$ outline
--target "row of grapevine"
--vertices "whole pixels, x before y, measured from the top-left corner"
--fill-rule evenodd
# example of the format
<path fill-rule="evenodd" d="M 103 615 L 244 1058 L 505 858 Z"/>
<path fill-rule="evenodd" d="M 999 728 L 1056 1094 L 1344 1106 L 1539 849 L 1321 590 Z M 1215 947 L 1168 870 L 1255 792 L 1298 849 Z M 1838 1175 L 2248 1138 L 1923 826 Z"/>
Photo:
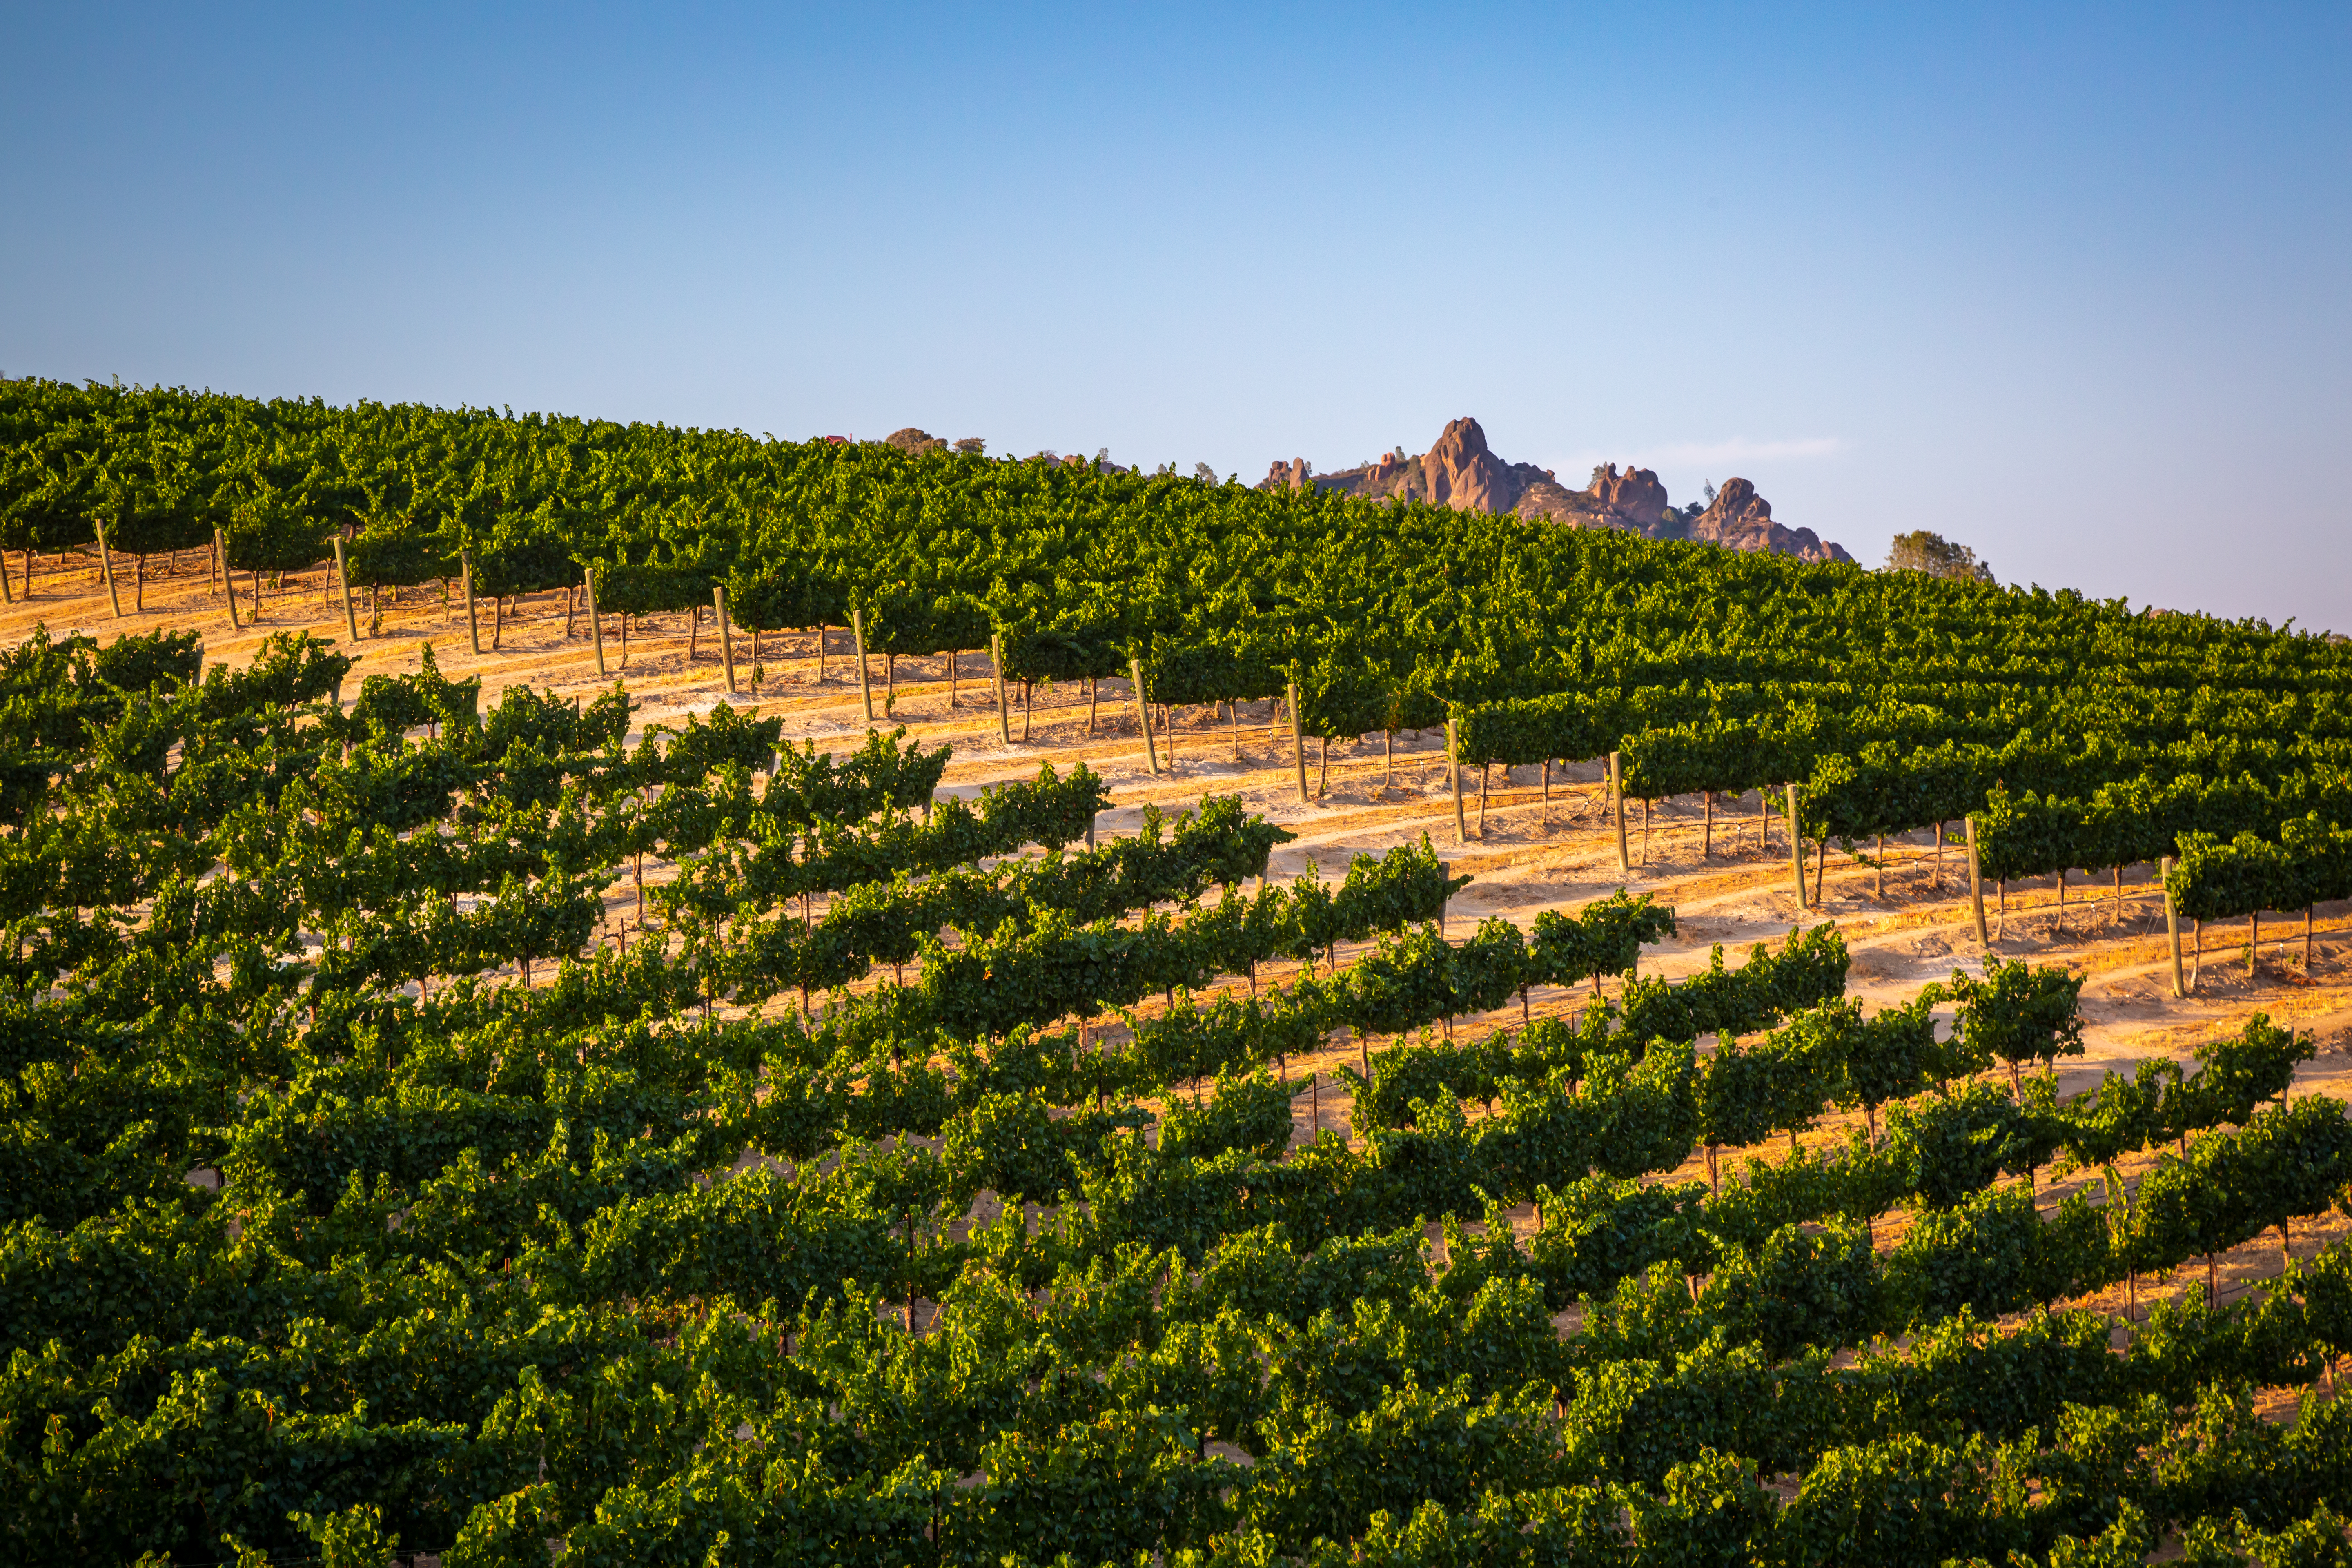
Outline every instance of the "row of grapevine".
<path fill-rule="evenodd" d="M 344 709 L 345 654 L 283 640 L 251 675 L 203 668 L 185 640 L 58 641 L 0 672 L 0 700 L 23 703 L 0 1018 L 0 1532 L 28 1561 L 381 1559 L 643 1561 L 1349 1560 L 1842 1561 L 2144 1553 L 2160 1530 L 2192 1526 L 2209 1554 L 2324 1531 L 2346 1467 L 2332 1403 L 2284 1428 L 2253 1418 L 2252 1388 L 2324 1384 L 2347 1337 L 2339 1252 L 2239 1306 L 2160 1306 L 2115 1356 L 2104 1317 L 2042 1305 L 2183 1268 L 2341 1205 L 2352 1147 L 2339 1104 L 2315 1096 L 2270 1109 L 2309 1046 L 2266 1026 L 2065 1101 L 2042 1073 L 2079 1044 L 2076 982 L 2007 964 L 1876 1014 L 1844 998 L 1844 947 L 1826 928 L 1674 984 L 1634 973 L 1576 1019 L 1534 1018 L 1530 991 L 1627 973 L 1672 913 L 1631 897 L 1518 927 L 1433 928 L 1457 880 L 1420 844 L 1325 882 L 1265 883 L 1277 833 L 1225 805 L 1082 852 L 1102 781 L 1073 769 L 961 804 L 935 798 L 946 757 L 886 735 L 835 761 L 730 710 L 632 747 L 625 693 L 583 707 L 425 674 L 365 681 Z M 520 591 L 524 546 L 599 570 L 609 609 L 672 615 L 687 582 L 763 583 L 808 623 L 855 610 L 886 658 L 992 629 L 1076 678 L 1136 657 L 1158 701 L 1246 700 L 1296 678 L 1307 733 L 1457 719 L 1491 701 L 1605 692 L 1643 718 L 1615 736 L 1630 792 L 1687 782 L 1737 733 L 1830 737 L 1807 765 L 1996 746 L 2006 787 L 2085 796 L 2112 775 L 2283 780 L 2335 768 L 2340 655 L 2316 639 L 2019 595 L 1137 476 L 506 418 L 58 395 L 0 387 L 0 526 L 72 527 L 108 463 L 177 420 L 198 450 L 258 465 L 192 495 L 233 509 L 272 486 L 279 510 L 433 563 L 471 554 L 481 591 Z M 1337 1031 L 1361 1054 L 1350 1135 L 1314 1125 Z M 1865 1112 L 1850 1139 L 1780 1155 L 1832 1106 Z M 1518 1012 L 1515 1034 L 1441 1044 L 1429 1024 Z M 820 1010 L 751 1003 L 805 976 L 835 991 Z M 2146 1168 L 2047 1202 L 2039 1173 L 2095 1173 Z M 834 964 L 752 975 L 751 960 L 791 951 Z M 1712 1145 L 1710 1183 L 1657 1181 Z M 905 983 L 862 984 L 874 963 L 920 963 Z M 1804 831 L 1873 830 L 1876 805 Z"/>

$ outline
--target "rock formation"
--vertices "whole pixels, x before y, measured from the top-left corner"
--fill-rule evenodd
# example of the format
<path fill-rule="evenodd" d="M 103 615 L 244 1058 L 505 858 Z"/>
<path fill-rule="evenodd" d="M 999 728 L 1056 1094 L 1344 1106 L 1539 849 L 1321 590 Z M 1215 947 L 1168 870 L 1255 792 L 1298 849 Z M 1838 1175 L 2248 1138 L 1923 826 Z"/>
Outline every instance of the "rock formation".
<path fill-rule="evenodd" d="M 1456 510 L 1500 513 L 1512 510 L 1526 484 L 1488 448 L 1483 430 L 1475 418 L 1465 416 L 1450 422 L 1423 461 L 1427 500 Z"/>
<path fill-rule="evenodd" d="M 1629 464 L 1622 476 L 1614 464 L 1607 464 L 1597 471 L 1587 493 L 1594 499 L 1598 510 L 1631 522 L 1637 531 L 1650 532 L 1663 522 L 1669 504 L 1666 488 L 1653 470 L 1635 468 Z"/>
<path fill-rule="evenodd" d="M 1304 458 L 1295 458 L 1286 464 L 1277 458 L 1271 464 L 1267 477 L 1256 488 L 1264 490 L 1303 489 L 1307 487 L 1313 476 L 1311 465 Z"/>
<path fill-rule="evenodd" d="M 1607 519 L 1596 510 L 1588 493 L 1567 489 L 1548 470 L 1535 469 L 1519 496 L 1514 510 L 1523 517 L 1549 521 L 1568 526 L 1608 526 Z M 1519 465 L 1518 469 L 1533 469 L 1533 465 Z"/>
<path fill-rule="evenodd" d="M 1370 462 L 1336 474 L 1314 476 L 1312 482 L 1319 489 L 1335 489 L 1360 499 L 1425 499 L 1424 459 L 1420 455 L 1408 456 L 1395 449 Z M 1275 472 L 1277 477 L 1289 471 L 1286 466 L 1276 463 Z M 1276 488 L 1271 478 L 1266 488 Z"/>
<path fill-rule="evenodd" d="M 1706 510 L 1688 527 L 1689 539 L 1747 551 L 1769 551 L 1810 561 L 1853 561 L 1853 557 L 1839 545 L 1823 542 L 1810 529 L 1790 530 L 1772 521 L 1770 506 L 1747 479 L 1734 477 L 1724 483 Z"/>
<path fill-rule="evenodd" d="M 1665 486 L 1653 469 L 1604 464 L 1585 489 L 1569 489 L 1550 471 L 1531 464 L 1507 463 L 1491 451 L 1475 417 L 1451 421 L 1428 453 L 1412 458 L 1398 451 L 1335 473 L 1317 474 L 1304 458 L 1273 462 L 1261 490 L 1327 489 L 1365 500 L 1421 500 L 1463 510 L 1509 511 L 1566 526 L 1615 528 L 1657 539 L 1700 541 L 1748 551 L 1769 551 L 1815 562 L 1853 560 L 1841 546 L 1822 540 L 1809 529 L 1790 529 L 1772 521 L 1769 505 L 1744 478 L 1728 480 L 1704 513 L 1671 506 Z"/>

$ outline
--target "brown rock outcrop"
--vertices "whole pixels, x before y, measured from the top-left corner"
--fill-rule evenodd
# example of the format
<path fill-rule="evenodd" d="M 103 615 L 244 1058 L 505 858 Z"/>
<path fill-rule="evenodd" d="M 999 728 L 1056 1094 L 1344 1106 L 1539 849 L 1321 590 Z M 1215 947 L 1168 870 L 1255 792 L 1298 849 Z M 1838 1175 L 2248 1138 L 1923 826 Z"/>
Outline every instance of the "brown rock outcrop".
<path fill-rule="evenodd" d="M 1810 529 L 1790 530 L 1772 521 L 1770 506 L 1747 479 L 1734 477 L 1724 483 L 1706 510 L 1689 526 L 1689 539 L 1747 551 L 1769 551 L 1814 562 L 1852 562 L 1852 556 L 1838 544 L 1823 542 Z"/>
<path fill-rule="evenodd" d="M 1316 476 L 1313 481 L 1318 487 L 1368 500 L 1408 500 L 1425 496 L 1423 458 L 1390 451 L 1374 461 L 1332 474 Z"/>
<path fill-rule="evenodd" d="M 1523 479 L 1489 450 L 1484 433 L 1475 418 L 1465 416 L 1450 422 L 1423 461 L 1428 500 L 1457 510 L 1499 513 L 1510 510 L 1526 487 Z"/>
<path fill-rule="evenodd" d="M 1659 527 L 1669 506 L 1668 491 L 1654 471 L 1628 465 L 1622 476 L 1612 462 L 1598 470 L 1587 492 L 1596 503 L 1595 509 L 1632 523 L 1637 531 L 1647 532 Z"/>
<path fill-rule="evenodd" d="M 1261 490 L 1304 489 L 1313 481 L 1312 466 L 1303 458 L 1295 458 L 1286 464 L 1277 458 L 1271 464 L 1268 475 L 1256 488 Z"/>
<path fill-rule="evenodd" d="M 1772 521 L 1769 505 L 1744 478 L 1728 480 L 1702 515 L 1672 507 L 1666 488 L 1654 469 L 1604 464 L 1585 489 L 1569 489 L 1549 470 L 1529 463 L 1508 464 L 1492 452 L 1475 418 L 1452 420 L 1427 454 L 1409 457 L 1395 451 L 1331 474 L 1317 474 L 1303 458 L 1274 462 L 1258 488 L 1265 490 L 1318 489 L 1366 500 L 1429 501 L 1461 510 L 1509 512 L 1565 526 L 1618 529 L 1661 540 L 1689 540 L 1750 551 L 1769 551 L 1812 562 L 1852 562 L 1849 552 L 1804 528 L 1790 529 Z"/>
<path fill-rule="evenodd" d="M 1567 489 L 1548 473 L 1537 469 L 1537 476 L 1527 482 L 1513 509 L 1522 517 L 1544 520 L 1569 526 L 1630 526 L 1600 509 L 1590 492 Z"/>

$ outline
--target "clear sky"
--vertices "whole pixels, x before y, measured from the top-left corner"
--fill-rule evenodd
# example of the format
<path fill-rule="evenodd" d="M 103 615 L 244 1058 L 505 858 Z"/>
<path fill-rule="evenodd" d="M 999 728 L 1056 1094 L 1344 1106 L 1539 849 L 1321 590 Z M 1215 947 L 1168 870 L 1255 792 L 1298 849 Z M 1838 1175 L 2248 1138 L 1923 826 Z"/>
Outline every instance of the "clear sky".
<path fill-rule="evenodd" d="M 1394 445 L 1423 450 L 1450 416 L 1478 416 L 1496 450 L 1578 483 L 1603 458 L 1655 467 L 1678 502 L 1735 473 L 1755 480 L 1784 523 L 1810 526 L 1876 564 L 1894 531 L 1925 526 L 1976 546 L 2006 580 L 2351 631 L 2352 5 L 1276 7 L 940 7 L 31 6 L 0 12 L 0 371 L 245 391 L 493 405 L 807 435 L 930 432 L 1260 477 L 1276 457 L 1337 468 Z"/>

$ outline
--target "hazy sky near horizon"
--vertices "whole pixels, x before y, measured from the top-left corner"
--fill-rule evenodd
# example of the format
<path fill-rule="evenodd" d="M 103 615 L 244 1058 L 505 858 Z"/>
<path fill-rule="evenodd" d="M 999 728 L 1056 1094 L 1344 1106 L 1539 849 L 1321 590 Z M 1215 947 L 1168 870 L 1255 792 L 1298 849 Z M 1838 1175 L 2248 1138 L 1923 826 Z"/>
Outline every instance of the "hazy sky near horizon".
<path fill-rule="evenodd" d="M 1449 417 L 1475 414 L 1500 455 L 1552 468 L 1574 486 L 1602 459 L 1655 467 L 1678 502 L 1736 473 L 1754 480 L 1784 523 L 1811 527 L 1874 565 L 1896 531 L 1926 526 L 1976 546 L 2004 580 L 2352 631 L 2352 503 L 2341 471 L 2352 416 L 2352 6 L 1022 7 L 45 7 L 0 11 L 0 371 L 289 395 L 513 406 L 809 436 L 920 427 L 1021 454 L 1046 447 L 1259 478 L 1277 457 L 1334 469 L 1397 445 L 1424 450 Z"/>

